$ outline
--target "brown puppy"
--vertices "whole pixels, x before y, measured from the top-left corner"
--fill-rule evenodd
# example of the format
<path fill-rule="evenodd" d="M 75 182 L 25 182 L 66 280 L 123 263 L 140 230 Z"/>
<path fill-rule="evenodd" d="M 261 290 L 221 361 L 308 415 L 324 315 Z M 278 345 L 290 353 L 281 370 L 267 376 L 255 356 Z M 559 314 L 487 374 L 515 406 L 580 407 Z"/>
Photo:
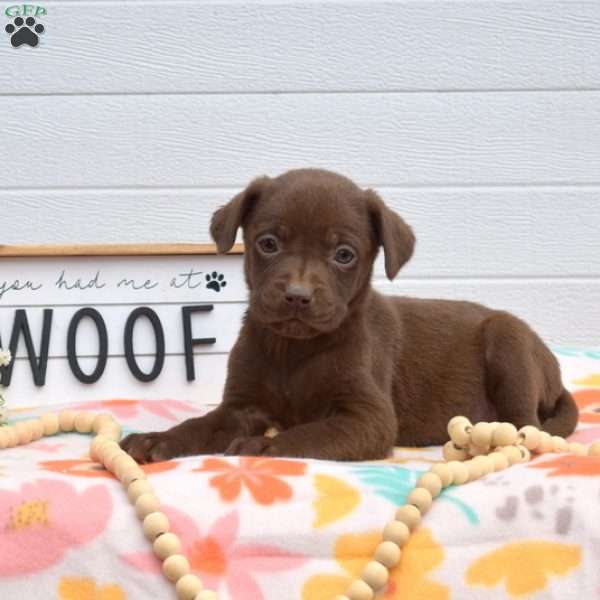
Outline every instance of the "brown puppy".
<path fill-rule="evenodd" d="M 211 232 L 221 253 L 232 248 L 238 228 L 243 226 L 245 247 L 245 274 L 249 290 L 249 307 L 238 339 L 231 352 L 223 401 L 217 409 L 203 417 L 191 419 L 165 432 L 130 435 L 121 444 L 137 461 L 155 461 L 183 455 L 216 453 L 356 460 L 384 458 L 395 444 L 419 446 L 446 442 L 446 423 L 454 415 L 465 415 L 473 421 L 509 421 L 519 427 L 530 423 L 551 433 L 566 437 L 577 424 L 577 406 L 562 384 L 558 362 L 536 334 L 518 318 L 474 303 L 381 296 L 370 287 L 372 265 L 380 247 L 384 246 L 386 275 L 392 280 L 412 254 L 415 240 L 410 227 L 371 190 L 364 191 L 348 179 L 325 170 L 295 170 L 273 179 L 260 177 L 213 215 Z M 272 425 L 282 432 L 272 440 L 262 435 Z"/>

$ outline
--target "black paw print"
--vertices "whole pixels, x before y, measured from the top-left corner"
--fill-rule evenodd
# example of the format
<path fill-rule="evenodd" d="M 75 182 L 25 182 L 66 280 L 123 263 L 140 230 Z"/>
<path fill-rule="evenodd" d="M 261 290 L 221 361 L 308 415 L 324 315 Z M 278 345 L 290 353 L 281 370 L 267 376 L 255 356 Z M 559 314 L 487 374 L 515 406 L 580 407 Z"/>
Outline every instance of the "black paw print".
<path fill-rule="evenodd" d="M 45 29 L 42 24 L 36 24 L 34 17 L 29 17 L 25 20 L 21 17 L 16 17 L 13 22 L 6 25 L 5 30 L 11 36 L 10 40 L 13 47 L 18 47 L 24 44 L 34 47 L 38 45 L 39 41 L 39 34 L 44 33 Z"/>
<path fill-rule="evenodd" d="M 227 282 L 224 279 L 224 274 L 218 274 L 215 270 L 210 274 L 206 274 L 206 288 L 214 290 L 216 292 L 220 292 L 222 288 L 226 286 Z"/>

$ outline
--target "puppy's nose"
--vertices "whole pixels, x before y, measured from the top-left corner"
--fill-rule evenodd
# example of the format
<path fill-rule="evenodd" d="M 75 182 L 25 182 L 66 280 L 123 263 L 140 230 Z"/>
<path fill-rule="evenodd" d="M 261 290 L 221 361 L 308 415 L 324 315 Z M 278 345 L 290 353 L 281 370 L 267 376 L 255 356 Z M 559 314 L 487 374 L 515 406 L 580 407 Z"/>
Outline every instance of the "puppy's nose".
<path fill-rule="evenodd" d="M 309 287 L 305 285 L 295 284 L 288 284 L 285 291 L 285 300 L 288 304 L 298 306 L 308 306 L 311 302 L 313 298 L 313 290 Z"/>

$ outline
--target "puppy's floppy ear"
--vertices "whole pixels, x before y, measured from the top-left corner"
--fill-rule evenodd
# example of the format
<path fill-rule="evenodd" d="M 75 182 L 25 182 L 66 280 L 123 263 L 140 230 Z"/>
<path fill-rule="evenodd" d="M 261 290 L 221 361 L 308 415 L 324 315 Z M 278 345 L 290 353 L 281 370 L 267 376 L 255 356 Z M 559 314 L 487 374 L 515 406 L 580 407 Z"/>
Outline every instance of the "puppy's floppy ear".
<path fill-rule="evenodd" d="M 384 247 L 385 261 L 385 269 L 388 279 L 393 280 L 401 268 L 412 256 L 415 244 L 415 237 L 411 228 L 398 214 L 388 208 L 376 192 L 370 189 L 365 191 L 369 214 L 372 222 L 377 242 Z"/>
<path fill-rule="evenodd" d="M 230 200 L 228 204 L 220 208 L 213 214 L 210 228 L 210 232 L 216 244 L 219 253 L 224 253 L 231 249 L 235 242 L 236 234 L 239 227 L 244 225 L 254 205 L 264 191 L 270 181 L 270 178 L 263 176 L 252 181 L 245 189 Z"/>

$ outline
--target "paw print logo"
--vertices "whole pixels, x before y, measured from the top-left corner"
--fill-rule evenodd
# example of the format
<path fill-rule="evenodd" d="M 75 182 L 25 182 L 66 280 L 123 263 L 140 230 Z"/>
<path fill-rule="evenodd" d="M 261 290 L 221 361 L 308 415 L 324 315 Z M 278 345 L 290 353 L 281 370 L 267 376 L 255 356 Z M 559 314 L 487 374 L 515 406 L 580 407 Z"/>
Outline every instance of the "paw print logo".
<path fill-rule="evenodd" d="M 572 505 L 574 500 L 572 487 L 568 487 L 565 500 L 559 499 L 559 486 L 552 486 L 549 491 L 538 484 L 525 489 L 522 499 L 515 495 L 505 496 L 504 504 L 496 508 L 496 516 L 506 522 L 510 522 L 521 513 L 526 512 L 528 516 L 524 518 L 531 518 L 540 521 L 551 519 L 555 533 L 562 535 L 568 534 L 571 528 L 573 517 Z"/>
<path fill-rule="evenodd" d="M 216 292 L 220 292 L 227 284 L 224 278 L 224 275 L 214 271 L 210 274 L 206 274 L 206 288 L 214 290 Z"/>
<path fill-rule="evenodd" d="M 28 17 L 25 21 L 22 17 L 16 17 L 13 22 L 6 25 L 5 30 L 7 34 L 11 35 L 10 40 L 12 46 L 16 48 L 24 44 L 34 47 L 38 45 L 39 41 L 39 35 L 44 33 L 45 27 L 40 23 L 36 24 L 36 20 L 32 17 Z"/>

